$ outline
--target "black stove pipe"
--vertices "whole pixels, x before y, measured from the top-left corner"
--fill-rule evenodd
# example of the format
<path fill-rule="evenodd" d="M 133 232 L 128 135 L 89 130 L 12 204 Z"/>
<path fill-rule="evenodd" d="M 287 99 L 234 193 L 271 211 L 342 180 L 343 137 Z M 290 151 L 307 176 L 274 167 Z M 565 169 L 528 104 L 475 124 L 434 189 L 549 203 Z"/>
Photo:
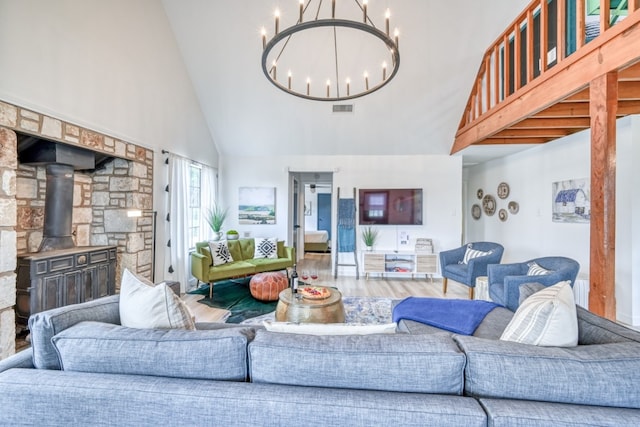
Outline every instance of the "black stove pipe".
<path fill-rule="evenodd" d="M 70 165 L 57 163 L 46 164 L 46 184 L 45 207 L 43 235 L 43 239 L 39 248 L 39 252 L 61 249 L 66 249 L 75 247 L 72 235 L 72 223 L 73 201 L 74 179 L 74 167 Z"/>

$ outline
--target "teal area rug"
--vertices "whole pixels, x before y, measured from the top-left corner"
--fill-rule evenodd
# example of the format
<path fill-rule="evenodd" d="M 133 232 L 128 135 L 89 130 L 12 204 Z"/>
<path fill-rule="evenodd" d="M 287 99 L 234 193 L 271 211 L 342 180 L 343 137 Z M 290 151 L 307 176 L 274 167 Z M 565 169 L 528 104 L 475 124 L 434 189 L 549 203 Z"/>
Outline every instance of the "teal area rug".
<path fill-rule="evenodd" d="M 208 298 L 209 292 L 209 284 L 187 293 L 194 294 L 202 294 L 206 296 L 198 301 L 210 307 L 229 310 L 232 314 L 227 318 L 226 323 L 240 323 L 247 319 L 263 315 L 267 313 L 275 311 L 277 301 L 271 302 L 262 302 L 257 300 L 250 295 L 249 282 L 250 278 L 243 279 L 235 279 L 217 282 L 214 286 L 213 293 L 213 298 Z"/>
<path fill-rule="evenodd" d="M 383 324 L 392 323 L 392 307 L 395 300 L 390 298 L 370 297 L 343 297 L 343 302 L 345 309 L 345 323 L 358 324 Z M 248 319 L 242 322 L 242 324 L 259 325 L 264 321 L 275 321 L 275 313 L 271 312 L 266 314 Z"/>

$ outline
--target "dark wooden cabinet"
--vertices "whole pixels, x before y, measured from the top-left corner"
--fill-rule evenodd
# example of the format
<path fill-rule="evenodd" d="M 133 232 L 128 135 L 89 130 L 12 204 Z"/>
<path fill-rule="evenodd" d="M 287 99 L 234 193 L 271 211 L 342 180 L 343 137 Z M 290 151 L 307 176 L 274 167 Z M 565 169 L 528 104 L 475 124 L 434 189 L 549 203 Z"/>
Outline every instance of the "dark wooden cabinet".
<path fill-rule="evenodd" d="M 117 251 L 116 246 L 95 246 L 93 247 L 82 247 L 19 255 L 17 262 L 17 277 L 16 320 L 19 325 L 26 325 L 30 315 L 35 313 L 54 308 L 87 301 L 109 295 L 115 294 L 115 282 Z"/>

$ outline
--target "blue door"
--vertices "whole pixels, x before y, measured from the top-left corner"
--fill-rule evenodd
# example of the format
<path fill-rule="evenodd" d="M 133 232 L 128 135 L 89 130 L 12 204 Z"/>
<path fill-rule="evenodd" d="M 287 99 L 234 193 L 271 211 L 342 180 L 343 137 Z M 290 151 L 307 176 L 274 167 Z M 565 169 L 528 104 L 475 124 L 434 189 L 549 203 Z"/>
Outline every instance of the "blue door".
<path fill-rule="evenodd" d="M 331 194 L 325 193 L 319 193 L 317 196 L 317 202 L 318 206 L 317 215 L 317 230 L 327 230 L 330 240 L 331 238 Z"/>

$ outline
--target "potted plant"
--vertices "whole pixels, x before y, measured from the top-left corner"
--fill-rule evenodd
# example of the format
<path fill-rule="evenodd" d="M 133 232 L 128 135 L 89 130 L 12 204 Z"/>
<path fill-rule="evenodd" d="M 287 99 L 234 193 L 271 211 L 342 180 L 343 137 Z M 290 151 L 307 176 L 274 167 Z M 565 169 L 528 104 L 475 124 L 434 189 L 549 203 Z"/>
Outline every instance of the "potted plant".
<path fill-rule="evenodd" d="M 226 236 L 227 234 L 227 240 L 237 240 L 239 237 L 239 235 L 238 231 L 231 229 L 232 230 L 228 230 Z"/>
<path fill-rule="evenodd" d="M 375 229 L 370 226 L 363 228 L 362 234 L 362 238 L 367 248 L 367 250 L 371 251 L 378 237 L 379 230 Z"/>
<path fill-rule="evenodd" d="M 224 222 L 228 213 L 228 209 L 224 209 L 216 204 L 208 212 L 208 214 L 205 219 L 210 226 L 214 233 L 214 240 L 219 240 L 222 236 L 221 229 Z"/>

